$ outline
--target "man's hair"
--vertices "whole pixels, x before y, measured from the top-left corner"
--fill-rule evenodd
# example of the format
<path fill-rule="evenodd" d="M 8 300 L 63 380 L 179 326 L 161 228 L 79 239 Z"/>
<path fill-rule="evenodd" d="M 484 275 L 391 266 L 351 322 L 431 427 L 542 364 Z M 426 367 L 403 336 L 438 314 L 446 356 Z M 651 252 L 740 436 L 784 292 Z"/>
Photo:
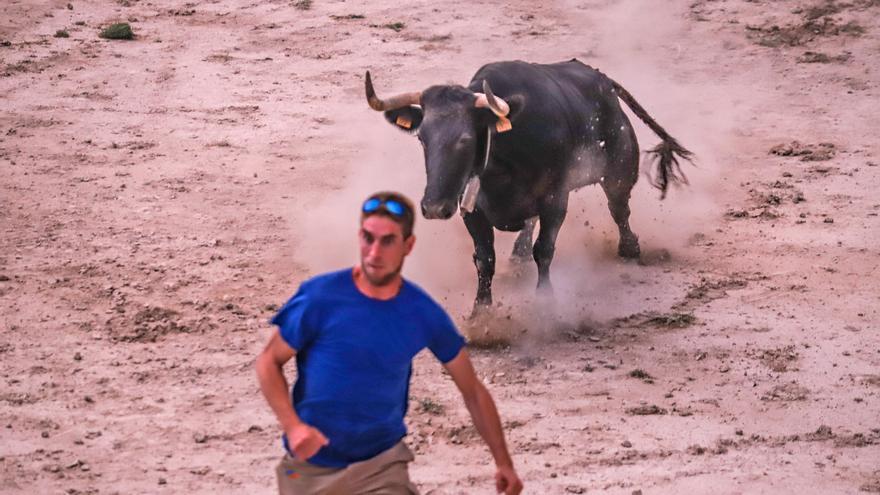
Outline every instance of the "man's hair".
<path fill-rule="evenodd" d="M 404 240 L 409 238 L 413 232 L 415 219 L 414 208 L 412 201 L 402 194 L 397 192 L 389 191 L 382 191 L 373 194 L 366 198 L 364 203 L 372 199 L 377 199 L 382 202 L 382 206 L 369 213 L 361 211 L 361 222 L 372 215 L 379 215 L 390 219 L 401 226 Z M 404 213 L 400 216 L 394 215 L 385 208 L 384 203 L 388 200 L 393 200 L 404 206 Z"/>

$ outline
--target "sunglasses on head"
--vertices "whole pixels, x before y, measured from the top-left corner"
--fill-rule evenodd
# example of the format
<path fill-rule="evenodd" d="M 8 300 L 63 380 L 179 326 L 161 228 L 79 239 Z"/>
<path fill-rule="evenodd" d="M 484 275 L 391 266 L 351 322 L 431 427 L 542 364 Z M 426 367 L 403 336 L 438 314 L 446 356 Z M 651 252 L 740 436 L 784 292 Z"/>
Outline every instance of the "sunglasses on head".
<path fill-rule="evenodd" d="M 383 200 L 379 198 L 372 198 L 364 201 L 362 208 L 362 212 L 368 214 L 373 213 L 380 209 L 381 209 L 397 217 L 403 217 L 406 212 L 406 207 L 399 201 L 392 199 L 387 199 Z"/>

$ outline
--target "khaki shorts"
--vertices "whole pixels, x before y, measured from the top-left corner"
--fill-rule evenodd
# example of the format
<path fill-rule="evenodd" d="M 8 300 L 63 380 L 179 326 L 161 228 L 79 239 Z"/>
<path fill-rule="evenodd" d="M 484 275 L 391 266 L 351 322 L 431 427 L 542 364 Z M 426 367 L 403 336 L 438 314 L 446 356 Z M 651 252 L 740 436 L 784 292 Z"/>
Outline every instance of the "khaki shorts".
<path fill-rule="evenodd" d="M 383 495 L 418 495 L 418 490 L 409 479 L 408 465 L 415 457 L 402 440 L 393 447 L 370 459 L 352 464 L 344 468 L 330 468 L 317 466 L 294 458 L 287 454 L 277 466 L 276 471 L 280 495 L 351 495 L 360 494 Z"/>

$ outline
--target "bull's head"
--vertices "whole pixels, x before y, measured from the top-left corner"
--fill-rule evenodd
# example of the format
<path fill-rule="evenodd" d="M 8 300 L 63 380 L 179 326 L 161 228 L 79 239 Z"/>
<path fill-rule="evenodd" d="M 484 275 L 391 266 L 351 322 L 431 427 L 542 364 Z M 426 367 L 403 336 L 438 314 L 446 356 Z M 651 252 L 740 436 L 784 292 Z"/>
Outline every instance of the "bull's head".
<path fill-rule="evenodd" d="M 480 173 L 484 163 L 487 143 L 487 132 L 504 132 L 512 128 L 508 118 L 512 113 L 509 104 L 493 94 L 487 81 L 483 80 L 483 93 L 476 93 L 461 86 L 432 86 L 422 92 L 400 94 L 384 100 L 376 97 L 369 71 L 365 80 L 367 100 L 371 108 L 377 111 L 383 111 L 386 119 L 400 129 L 417 135 L 424 149 L 427 180 L 421 207 L 424 217 L 430 219 L 447 219 L 455 213 L 466 184 L 470 178 Z"/>

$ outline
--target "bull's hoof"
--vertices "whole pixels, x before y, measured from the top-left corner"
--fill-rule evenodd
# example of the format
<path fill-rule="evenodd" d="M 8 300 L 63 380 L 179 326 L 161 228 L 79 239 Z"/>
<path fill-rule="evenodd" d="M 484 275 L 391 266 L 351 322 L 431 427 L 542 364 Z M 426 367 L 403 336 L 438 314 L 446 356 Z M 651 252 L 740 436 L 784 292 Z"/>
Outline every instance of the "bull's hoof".
<path fill-rule="evenodd" d="M 511 254 L 510 259 L 509 257 L 511 263 L 517 265 L 521 265 L 534 262 L 531 253 L 524 253 L 526 254 L 518 253 L 515 249 Z"/>
<path fill-rule="evenodd" d="M 554 299 L 554 290 L 551 282 L 548 280 L 544 282 L 539 281 L 536 290 L 538 297 L 544 299 Z"/>
<path fill-rule="evenodd" d="M 470 314 L 467 318 L 469 320 L 474 320 L 479 318 L 491 312 L 491 300 L 485 303 L 479 301 L 475 301 L 473 308 Z"/>
<path fill-rule="evenodd" d="M 618 254 L 621 257 L 625 259 L 639 259 L 640 255 L 640 248 L 638 243 L 631 243 L 623 244 L 623 243 L 619 245 Z"/>
<path fill-rule="evenodd" d="M 515 263 L 522 263 L 531 262 L 533 259 L 532 246 L 531 242 L 522 242 L 518 239 L 514 244 L 511 254 L 510 260 Z"/>

